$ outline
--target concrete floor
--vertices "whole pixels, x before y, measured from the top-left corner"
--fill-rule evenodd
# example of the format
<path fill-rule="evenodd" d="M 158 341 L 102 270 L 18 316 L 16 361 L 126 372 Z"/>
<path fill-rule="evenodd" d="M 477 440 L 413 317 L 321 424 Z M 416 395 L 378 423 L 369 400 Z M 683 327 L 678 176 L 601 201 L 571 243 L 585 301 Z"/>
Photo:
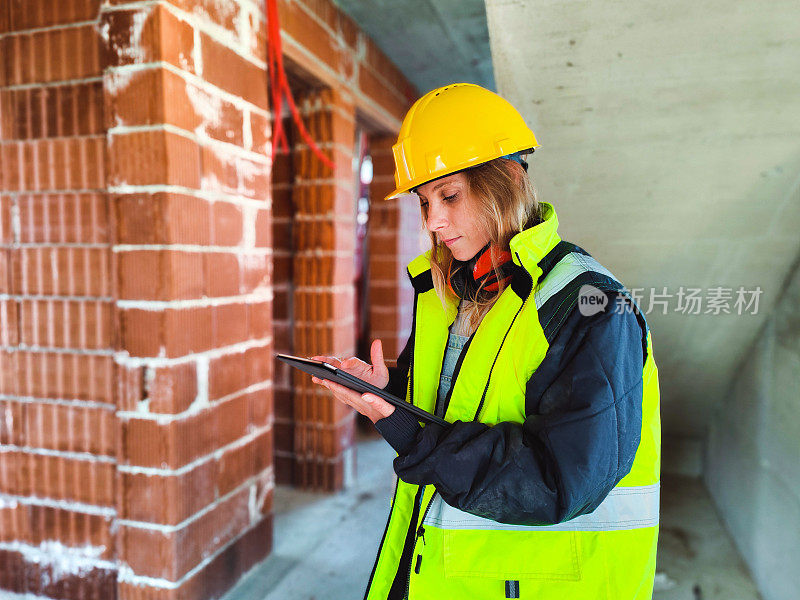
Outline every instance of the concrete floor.
<path fill-rule="evenodd" d="M 350 489 L 335 495 L 303 492 L 280 486 L 275 491 L 275 544 L 273 554 L 248 574 L 223 600 L 349 600 L 361 598 L 385 524 L 393 482 L 391 463 L 394 453 L 382 439 L 371 439 L 359 442 L 357 453 L 357 479 Z M 663 478 L 661 529 L 659 544 L 659 563 L 654 600 L 759 600 L 759 595 L 743 563 L 723 528 L 707 493 L 699 479 L 673 476 Z"/>

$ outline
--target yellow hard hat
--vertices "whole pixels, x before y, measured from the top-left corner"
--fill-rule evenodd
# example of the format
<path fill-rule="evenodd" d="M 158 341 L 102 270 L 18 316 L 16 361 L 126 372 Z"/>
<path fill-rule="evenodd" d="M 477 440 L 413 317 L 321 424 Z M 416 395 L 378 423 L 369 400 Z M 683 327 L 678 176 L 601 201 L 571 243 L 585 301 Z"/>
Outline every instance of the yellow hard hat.
<path fill-rule="evenodd" d="M 392 148 L 394 157 L 396 189 L 386 197 L 388 199 L 407 192 L 431 180 L 501 157 L 539 147 L 536 138 L 517 110 L 502 97 L 478 85 L 465 83 L 456 83 L 432 90 L 416 101 L 404 118 L 396 144 Z"/>

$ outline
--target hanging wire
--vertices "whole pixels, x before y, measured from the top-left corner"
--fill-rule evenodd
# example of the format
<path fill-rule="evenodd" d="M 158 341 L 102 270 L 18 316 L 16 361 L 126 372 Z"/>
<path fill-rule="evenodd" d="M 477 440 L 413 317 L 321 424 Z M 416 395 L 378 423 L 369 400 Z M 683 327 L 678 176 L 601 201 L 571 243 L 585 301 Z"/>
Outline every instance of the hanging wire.
<path fill-rule="evenodd" d="M 284 96 L 290 109 L 294 121 L 303 139 L 320 161 L 333 171 L 334 165 L 331 159 L 323 153 L 306 129 L 294 100 L 283 65 L 283 59 L 278 8 L 277 0 L 266 0 L 268 31 L 268 60 L 269 76 L 274 118 L 272 141 L 272 151 L 273 157 L 279 144 L 284 151 L 289 151 L 288 142 L 280 114 L 281 101 Z"/>

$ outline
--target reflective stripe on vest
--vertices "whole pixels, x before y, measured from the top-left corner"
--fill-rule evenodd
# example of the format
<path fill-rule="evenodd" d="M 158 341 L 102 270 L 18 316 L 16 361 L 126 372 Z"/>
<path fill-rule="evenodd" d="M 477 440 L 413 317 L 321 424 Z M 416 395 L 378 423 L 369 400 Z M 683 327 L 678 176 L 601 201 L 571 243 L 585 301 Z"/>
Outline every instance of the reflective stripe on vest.
<path fill-rule="evenodd" d="M 544 526 L 527 526 L 501 523 L 462 511 L 449 505 L 436 495 L 423 523 L 431 526 L 447 529 L 499 530 L 512 531 L 601 531 L 624 530 L 653 527 L 659 524 L 659 509 L 660 483 L 644 486 L 614 488 L 596 510 L 559 524 Z"/>

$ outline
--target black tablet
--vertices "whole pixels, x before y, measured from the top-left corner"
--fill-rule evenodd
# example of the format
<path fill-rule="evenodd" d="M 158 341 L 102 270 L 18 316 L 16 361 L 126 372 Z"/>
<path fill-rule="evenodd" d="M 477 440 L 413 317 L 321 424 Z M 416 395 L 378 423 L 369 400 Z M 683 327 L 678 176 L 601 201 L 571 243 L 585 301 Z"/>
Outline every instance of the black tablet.
<path fill-rule="evenodd" d="M 449 425 L 445 420 L 409 403 L 404 400 L 344 371 L 324 362 L 285 354 L 278 353 L 276 358 L 294 367 L 319 378 L 333 381 L 360 393 L 372 393 L 382 398 L 395 406 L 411 413 L 421 421 L 437 423 L 443 426 Z"/>

